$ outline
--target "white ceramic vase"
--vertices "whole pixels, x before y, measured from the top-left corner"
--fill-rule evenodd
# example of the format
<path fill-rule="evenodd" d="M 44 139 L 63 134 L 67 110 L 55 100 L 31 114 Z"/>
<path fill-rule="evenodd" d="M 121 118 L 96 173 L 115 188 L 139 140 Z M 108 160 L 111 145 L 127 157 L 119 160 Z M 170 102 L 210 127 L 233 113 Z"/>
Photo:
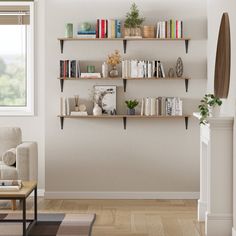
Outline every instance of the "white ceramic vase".
<path fill-rule="evenodd" d="M 217 105 L 216 105 L 212 107 L 209 107 L 210 118 L 211 117 L 219 117 L 220 115 L 221 107 Z"/>
<path fill-rule="evenodd" d="M 93 114 L 94 116 L 98 116 L 102 115 L 102 110 L 100 106 L 96 103 L 94 106 L 93 110 Z"/>

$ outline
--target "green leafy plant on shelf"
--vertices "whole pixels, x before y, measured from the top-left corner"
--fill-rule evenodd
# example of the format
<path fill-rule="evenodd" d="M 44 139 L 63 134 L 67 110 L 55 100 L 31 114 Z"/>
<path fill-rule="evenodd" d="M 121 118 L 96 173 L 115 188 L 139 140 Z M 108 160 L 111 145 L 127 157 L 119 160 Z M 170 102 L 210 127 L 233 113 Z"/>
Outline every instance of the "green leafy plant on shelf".
<path fill-rule="evenodd" d="M 213 94 L 205 94 L 205 95 L 200 102 L 202 103 L 198 106 L 200 113 L 200 124 L 202 124 L 204 125 L 208 123 L 207 121 L 207 117 L 211 116 L 210 115 L 211 110 L 216 106 L 221 106 L 222 104 L 222 103 L 221 99 L 217 97 Z"/>
<path fill-rule="evenodd" d="M 135 115 L 135 107 L 140 103 L 136 100 L 126 100 L 125 102 L 127 106 L 128 110 L 128 112 L 127 110 L 128 115 Z"/>
<path fill-rule="evenodd" d="M 125 28 L 133 28 L 140 27 L 143 22 L 144 22 L 144 18 L 140 17 L 139 12 L 139 10 L 136 4 L 134 3 L 133 3 L 130 9 L 130 13 L 129 11 L 126 15 L 126 19 L 124 24 Z"/>

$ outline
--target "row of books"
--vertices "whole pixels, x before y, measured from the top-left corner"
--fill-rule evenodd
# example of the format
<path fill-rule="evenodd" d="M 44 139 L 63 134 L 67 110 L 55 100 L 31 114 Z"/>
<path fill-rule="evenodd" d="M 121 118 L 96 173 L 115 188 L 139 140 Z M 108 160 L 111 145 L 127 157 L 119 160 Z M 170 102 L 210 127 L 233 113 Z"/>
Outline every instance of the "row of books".
<path fill-rule="evenodd" d="M 160 61 L 156 60 L 155 61 L 141 60 L 123 60 L 122 63 L 122 78 L 150 78 L 154 77 L 161 78 L 165 78 L 165 73 L 163 65 Z"/>
<path fill-rule="evenodd" d="M 170 20 L 168 21 L 161 21 L 157 22 L 157 32 L 156 37 L 159 38 L 170 38 L 175 39 L 183 38 L 183 21 L 177 20 Z"/>
<path fill-rule="evenodd" d="M 148 116 L 182 116 L 183 113 L 182 110 L 183 103 L 181 99 L 177 97 L 162 97 L 154 98 L 148 97 L 146 98 L 142 98 L 141 107 L 141 115 Z"/>
<path fill-rule="evenodd" d="M 165 73 L 163 65 L 160 61 L 154 60 L 156 61 L 140 60 L 123 60 L 122 63 L 122 78 L 149 78 L 154 77 L 161 78 L 165 78 Z M 101 78 L 101 73 L 81 73 L 80 65 L 79 60 L 60 60 L 60 77 L 63 78 Z M 103 63 L 102 69 L 102 73 L 103 77 L 107 77 L 108 75 L 108 66 L 107 66 Z"/>
<path fill-rule="evenodd" d="M 121 21 L 117 19 L 97 19 L 96 32 L 96 38 L 120 38 L 122 37 L 121 28 Z"/>

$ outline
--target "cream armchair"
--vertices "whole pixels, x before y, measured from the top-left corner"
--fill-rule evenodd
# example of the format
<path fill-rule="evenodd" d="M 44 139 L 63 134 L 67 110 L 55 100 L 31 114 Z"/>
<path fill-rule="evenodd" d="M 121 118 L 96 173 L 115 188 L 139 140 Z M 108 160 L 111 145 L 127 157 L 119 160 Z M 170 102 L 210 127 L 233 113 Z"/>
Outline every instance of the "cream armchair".
<path fill-rule="evenodd" d="M 37 146 L 37 142 L 22 142 L 22 136 L 21 129 L 16 127 L 0 127 L 0 179 L 6 179 L 10 180 L 19 179 L 25 181 L 37 180 L 38 175 L 37 166 L 38 157 Z M 12 160 L 6 160 L 9 156 Z M 13 159 L 15 154 L 15 164 Z M 14 153 L 12 155 L 11 151 Z M 10 153 L 11 155 L 7 155 Z"/>

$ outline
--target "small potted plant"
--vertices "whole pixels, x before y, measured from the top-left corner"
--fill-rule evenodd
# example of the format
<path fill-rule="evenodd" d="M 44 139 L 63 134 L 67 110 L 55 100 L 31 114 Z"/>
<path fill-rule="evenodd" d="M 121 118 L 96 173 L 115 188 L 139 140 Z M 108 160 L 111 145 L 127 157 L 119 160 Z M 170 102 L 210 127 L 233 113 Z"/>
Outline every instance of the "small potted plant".
<path fill-rule="evenodd" d="M 200 124 L 202 124 L 204 125 L 208 123 L 207 121 L 207 117 L 216 115 L 214 113 L 214 111 L 215 109 L 222 105 L 222 103 L 221 99 L 215 96 L 213 95 L 215 94 L 204 94 L 206 95 L 202 98 L 201 103 L 198 107 L 200 112 Z"/>
<path fill-rule="evenodd" d="M 116 67 L 121 61 L 121 57 L 119 52 L 120 51 L 116 50 L 115 51 L 113 54 L 109 55 L 108 54 L 107 64 L 111 65 L 112 69 L 109 73 L 110 77 L 118 77 L 118 71 Z"/>
<path fill-rule="evenodd" d="M 136 4 L 134 3 L 133 3 L 130 9 L 130 13 L 129 11 L 126 15 L 126 19 L 124 24 L 125 28 L 125 37 L 137 37 L 141 38 L 142 36 L 141 29 L 141 25 L 144 21 L 144 18 L 141 18 L 139 14 L 139 10 Z"/>
<path fill-rule="evenodd" d="M 129 100 L 125 101 L 126 104 L 128 109 L 127 112 L 128 115 L 135 115 L 135 107 L 140 103 L 136 100 Z"/>

